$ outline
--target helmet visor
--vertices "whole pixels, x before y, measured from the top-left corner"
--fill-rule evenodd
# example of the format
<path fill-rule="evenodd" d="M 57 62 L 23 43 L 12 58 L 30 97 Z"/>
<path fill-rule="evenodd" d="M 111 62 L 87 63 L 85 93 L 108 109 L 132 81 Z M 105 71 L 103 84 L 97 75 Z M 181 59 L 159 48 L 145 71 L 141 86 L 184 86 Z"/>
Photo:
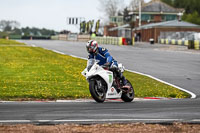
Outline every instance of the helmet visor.
<path fill-rule="evenodd" d="M 87 46 L 87 51 L 91 53 L 94 52 L 95 52 L 95 46 L 89 46 L 88 48 Z"/>

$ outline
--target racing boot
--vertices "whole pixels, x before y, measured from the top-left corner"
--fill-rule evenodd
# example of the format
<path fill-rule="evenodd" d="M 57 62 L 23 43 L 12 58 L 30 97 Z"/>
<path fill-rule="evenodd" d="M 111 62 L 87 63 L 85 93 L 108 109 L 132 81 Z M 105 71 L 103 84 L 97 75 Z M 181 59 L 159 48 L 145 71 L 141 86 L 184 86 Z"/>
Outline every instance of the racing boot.
<path fill-rule="evenodd" d="M 126 78 L 124 77 L 121 71 L 117 71 L 119 72 L 120 79 L 122 82 L 123 86 L 126 86 L 127 82 Z"/>
<path fill-rule="evenodd" d="M 122 79 L 123 86 L 126 86 L 127 82 L 126 78 L 122 75 L 121 81 Z"/>
<path fill-rule="evenodd" d="M 122 88 L 123 91 L 128 92 L 129 92 L 131 88 L 130 85 L 126 84 L 128 83 L 126 79 L 121 72 L 121 77 L 120 77 L 123 85 Z"/>

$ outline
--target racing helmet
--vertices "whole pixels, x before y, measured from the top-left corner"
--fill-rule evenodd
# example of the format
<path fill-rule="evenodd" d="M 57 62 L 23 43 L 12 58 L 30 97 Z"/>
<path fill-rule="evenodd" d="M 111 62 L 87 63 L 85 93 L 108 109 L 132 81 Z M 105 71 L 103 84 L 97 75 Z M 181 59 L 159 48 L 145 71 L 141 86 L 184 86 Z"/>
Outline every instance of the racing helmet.
<path fill-rule="evenodd" d="M 89 41 L 88 41 L 86 45 L 86 50 L 87 48 L 88 53 L 97 53 L 98 49 L 97 51 L 98 47 L 97 41 L 91 40 Z"/>

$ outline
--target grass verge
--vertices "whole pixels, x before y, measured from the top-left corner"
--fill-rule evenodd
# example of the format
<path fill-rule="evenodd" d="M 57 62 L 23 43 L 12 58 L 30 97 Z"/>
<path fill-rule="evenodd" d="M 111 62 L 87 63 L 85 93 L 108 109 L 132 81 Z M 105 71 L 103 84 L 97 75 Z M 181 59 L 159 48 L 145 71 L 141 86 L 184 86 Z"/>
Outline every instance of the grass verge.
<path fill-rule="evenodd" d="M 12 40 L 0 39 L 0 46 L 3 45 L 26 45 L 23 43 L 21 43 L 14 40 Z"/>
<path fill-rule="evenodd" d="M 81 75 L 81 71 L 86 67 L 86 61 L 80 59 L 65 55 L 58 54 L 54 52 L 40 48 L 36 47 L 19 47 L 15 46 L 9 47 L 3 46 L 5 47 L 0 47 L 0 98 L 2 100 L 34 100 L 49 99 L 47 100 L 64 99 L 91 98 L 88 87 L 88 83 L 85 78 Z M 185 98 L 190 96 L 186 93 L 168 85 L 166 85 L 150 78 L 141 75 L 128 72 L 123 73 L 132 83 L 135 89 L 135 97 L 158 97 L 181 98 Z M 1 45 L 1 39 L 0 42 Z"/>

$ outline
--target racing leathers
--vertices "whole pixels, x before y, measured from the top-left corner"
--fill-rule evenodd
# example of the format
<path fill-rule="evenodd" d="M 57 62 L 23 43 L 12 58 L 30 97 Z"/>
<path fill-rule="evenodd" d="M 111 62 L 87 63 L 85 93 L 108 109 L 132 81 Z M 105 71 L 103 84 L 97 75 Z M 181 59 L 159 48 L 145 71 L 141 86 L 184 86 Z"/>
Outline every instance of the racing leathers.
<path fill-rule="evenodd" d="M 100 66 L 104 66 L 105 65 L 112 69 L 112 68 L 116 68 L 117 76 L 118 74 L 121 80 L 122 78 L 123 85 L 125 86 L 127 82 L 127 81 L 120 70 L 119 70 L 117 61 L 115 60 L 114 59 L 110 54 L 107 49 L 102 47 L 98 47 L 97 50 L 97 52 L 95 53 L 89 53 L 88 59 L 95 59 L 99 61 L 98 63 Z"/>

